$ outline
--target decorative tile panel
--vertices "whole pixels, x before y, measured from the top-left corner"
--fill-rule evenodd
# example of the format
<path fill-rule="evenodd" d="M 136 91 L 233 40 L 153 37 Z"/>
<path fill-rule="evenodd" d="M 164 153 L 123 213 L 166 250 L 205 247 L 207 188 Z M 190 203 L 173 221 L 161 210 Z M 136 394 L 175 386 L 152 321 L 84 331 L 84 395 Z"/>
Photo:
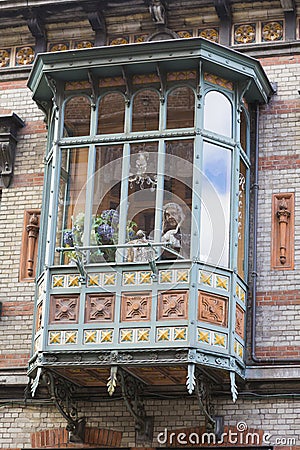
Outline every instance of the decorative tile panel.
<path fill-rule="evenodd" d="M 35 54 L 34 51 L 34 47 L 30 46 L 26 46 L 28 47 L 17 48 L 16 51 L 16 65 L 29 65 L 33 63 Z"/>
<path fill-rule="evenodd" d="M 223 333 L 217 332 L 203 328 L 198 328 L 198 330 L 197 339 L 200 344 L 204 344 L 217 347 L 226 348 L 227 348 L 227 335 Z"/>
<path fill-rule="evenodd" d="M 94 44 L 92 43 L 94 42 L 86 40 L 84 41 L 80 41 L 75 43 L 75 48 L 77 49 L 88 48 L 92 48 Z"/>
<path fill-rule="evenodd" d="M 142 43 L 146 41 L 148 37 L 148 35 L 144 34 L 140 35 L 134 35 L 134 43 Z"/>
<path fill-rule="evenodd" d="M 219 32 L 218 28 L 204 28 L 198 30 L 198 36 L 217 43 L 219 42 Z"/>
<path fill-rule="evenodd" d="M 123 275 L 123 285 L 136 285 L 137 283 L 137 272 L 124 272 Z"/>
<path fill-rule="evenodd" d="M 138 284 L 152 284 L 151 271 L 145 271 L 143 272 L 139 272 L 138 277 Z"/>
<path fill-rule="evenodd" d="M 227 298 L 199 291 L 198 294 L 198 320 L 201 321 L 225 327 L 227 326 L 227 320 L 228 300 Z"/>
<path fill-rule="evenodd" d="M 151 312 L 151 301 L 152 297 L 150 292 L 141 292 L 139 293 L 123 293 L 121 300 L 121 321 L 149 321 Z"/>
<path fill-rule="evenodd" d="M 234 351 L 237 356 L 242 359 L 243 359 L 244 351 L 244 347 L 236 340 L 235 339 L 234 346 Z"/>
<path fill-rule="evenodd" d="M 88 294 L 86 297 L 86 305 L 85 318 L 85 322 L 102 322 L 113 321 L 114 317 L 114 309 L 115 297 L 113 294 L 109 294 L 103 293 L 105 294 Z"/>
<path fill-rule="evenodd" d="M 127 36 L 125 37 L 119 37 L 114 39 L 110 41 L 109 45 L 124 45 L 129 43 L 129 37 Z"/>
<path fill-rule="evenodd" d="M 189 281 L 189 272 L 186 268 L 185 270 L 176 270 L 176 282 L 184 283 L 188 283 Z"/>
<path fill-rule="evenodd" d="M 197 75 L 196 71 L 194 70 L 186 70 L 188 71 L 169 72 L 167 74 L 167 81 L 179 81 L 192 80 L 196 79 Z"/>
<path fill-rule="evenodd" d="M 246 296 L 246 292 L 245 291 L 242 287 L 237 284 L 236 287 L 236 295 L 237 297 L 241 302 L 245 303 Z"/>
<path fill-rule="evenodd" d="M 116 273 L 104 273 L 103 276 L 103 286 L 115 286 L 116 284 Z"/>
<path fill-rule="evenodd" d="M 121 329 L 120 331 L 119 338 L 119 342 L 122 343 L 141 343 L 150 342 L 150 328 L 127 328 L 125 329 Z"/>
<path fill-rule="evenodd" d="M 156 330 L 156 341 L 159 342 L 169 341 L 170 342 L 187 341 L 188 335 L 187 337 L 188 331 L 187 327 L 158 327 Z"/>
<path fill-rule="evenodd" d="M 57 275 L 53 275 L 52 280 L 52 286 L 53 288 L 57 288 L 64 287 L 65 285 L 65 276 Z"/>
<path fill-rule="evenodd" d="M 8 49 L 3 49 L 1 50 L 0 51 L 0 66 L 1 68 L 6 67 L 8 67 L 10 63 L 10 50 Z"/>
<path fill-rule="evenodd" d="M 59 43 L 51 44 L 49 49 L 51 53 L 52 52 L 56 52 L 65 51 L 69 49 L 69 43 L 65 42 L 63 43 Z"/>
<path fill-rule="evenodd" d="M 99 274 L 95 274 L 93 275 L 89 275 L 88 277 L 87 284 L 89 287 L 92 286 L 100 286 L 100 276 Z"/>
<path fill-rule="evenodd" d="M 80 285 L 79 276 L 77 275 L 71 275 L 67 276 L 67 283 L 68 287 L 78 287 Z"/>
<path fill-rule="evenodd" d="M 176 31 L 177 35 L 181 38 L 189 38 L 193 37 L 193 30 L 183 30 L 181 31 Z"/>
<path fill-rule="evenodd" d="M 246 24 L 236 25 L 234 28 L 234 43 L 237 44 L 245 44 L 252 43 L 256 41 L 256 25 L 253 23 L 250 23 Z"/>
<path fill-rule="evenodd" d="M 158 83 L 160 82 L 159 75 L 158 77 L 157 73 L 151 73 L 147 74 L 137 74 L 133 75 L 132 82 L 137 85 L 143 84 L 147 84 Z"/>
<path fill-rule="evenodd" d="M 204 286 L 207 286 L 212 287 L 221 291 L 224 291 L 229 292 L 230 278 L 224 275 L 220 275 L 215 273 L 204 270 L 199 270 L 199 283 Z"/>
<path fill-rule="evenodd" d="M 78 321 L 79 295 L 73 296 L 75 295 L 52 295 L 50 298 L 50 304 L 49 323 L 77 323 Z"/>
<path fill-rule="evenodd" d="M 174 271 L 170 270 L 160 270 L 159 273 L 159 282 L 162 283 L 172 283 L 173 281 L 173 279 Z"/>
<path fill-rule="evenodd" d="M 218 76 L 214 74 L 206 73 L 204 73 L 204 80 L 210 83 L 226 88 L 230 90 L 233 90 L 234 86 L 232 82 Z"/>
<path fill-rule="evenodd" d="M 94 344 L 107 343 L 111 343 L 113 340 L 113 330 L 111 329 L 103 329 L 97 330 L 93 329 L 95 330 L 85 330 L 84 332 L 83 343 L 86 344 Z"/>
<path fill-rule="evenodd" d="M 262 23 L 262 33 L 261 31 L 262 37 L 262 41 L 279 41 L 283 39 L 283 21 L 271 21 L 273 22 L 268 22 Z"/>
<path fill-rule="evenodd" d="M 175 291 L 169 290 L 171 291 L 163 292 L 159 293 L 158 298 L 158 303 L 157 320 L 180 319 L 187 319 L 188 303 L 188 291 Z"/>
<path fill-rule="evenodd" d="M 245 313 L 243 309 L 238 305 L 236 305 L 236 321 L 235 332 L 243 339 L 244 339 L 245 331 Z"/>
<path fill-rule="evenodd" d="M 51 345 L 72 345 L 77 344 L 78 335 L 78 331 L 76 330 L 68 330 L 64 331 L 61 330 L 57 331 L 50 331 L 48 335 L 48 344 Z"/>
<path fill-rule="evenodd" d="M 36 325 L 35 330 L 36 332 L 40 330 L 42 321 L 42 312 L 43 304 L 42 302 L 37 306 L 36 317 Z"/>

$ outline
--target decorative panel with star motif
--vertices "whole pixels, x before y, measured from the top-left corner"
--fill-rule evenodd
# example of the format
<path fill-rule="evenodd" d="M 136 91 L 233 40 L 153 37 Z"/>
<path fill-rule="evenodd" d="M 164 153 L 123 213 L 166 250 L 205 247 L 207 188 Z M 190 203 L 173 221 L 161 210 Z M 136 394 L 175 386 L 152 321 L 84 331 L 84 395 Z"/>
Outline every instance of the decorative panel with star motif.
<path fill-rule="evenodd" d="M 78 323 L 79 295 L 52 295 L 50 301 L 50 306 L 49 323 L 53 324 L 56 323 Z"/>
<path fill-rule="evenodd" d="M 85 315 L 85 322 L 89 323 L 90 322 L 108 322 L 114 320 L 114 306 L 115 298 L 114 294 L 104 293 L 106 294 L 88 294 L 86 298 Z"/>
<path fill-rule="evenodd" d="M 176 291 L 170 290 L 171 291 L 163 292 L 159 293 L 158 298 L 157 320 L 180 319 L 187 319 L 188 303 L 188 291 L 184 290 L 180 290 Z"/>
<path fill-rule="evenodd" d="M 130 293 L 122 293 L 121 314 L 121 321 L 149 321 L 151 312 L 151 292 L 142 292 L 134 293 L 128 292 Z"/>
<path fill-rule="evenodd" d="M 227 327 L 228 305 L 228 301 L 226 297 L 216 295 L 199 291 L 198 296 L 198 320 L 220 326 Z"/>

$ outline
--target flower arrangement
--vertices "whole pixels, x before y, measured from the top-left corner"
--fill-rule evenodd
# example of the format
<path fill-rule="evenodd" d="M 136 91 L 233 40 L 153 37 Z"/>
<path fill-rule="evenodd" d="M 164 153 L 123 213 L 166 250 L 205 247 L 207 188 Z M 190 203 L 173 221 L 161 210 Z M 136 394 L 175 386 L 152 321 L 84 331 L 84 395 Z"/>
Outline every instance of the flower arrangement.
<path fill-rule="evenodd" d="M 90 262 L 99 262 L 103 257 L 106 261 L 110 262 L 115 260 L 115 256 L 116 248 L 112 246 L 118 243 L 119 218 L 119 214 L 117 210 L 113 209 L 103 210 L 100 215 L 96 215 L 93 219 L 90 240 L 90 246 L 113 245 L 109 248 L 99 249 L 91 251 Z M 73 220 L 73 225 L 72 229 L 65 230 L 63 234 L 63 245 L 66 247 L 83 246 L 84 224 L 84 213 L 80 212 Z M 137 225 L 134 221 L 128 221 L 126 226 L 127 240 L 133 239 L 135 235 L 135 231 L 134 230 Z M 75 252 L 71 251 L 66 253 L 69 258 L 71 259 L 75 257 Z"/>

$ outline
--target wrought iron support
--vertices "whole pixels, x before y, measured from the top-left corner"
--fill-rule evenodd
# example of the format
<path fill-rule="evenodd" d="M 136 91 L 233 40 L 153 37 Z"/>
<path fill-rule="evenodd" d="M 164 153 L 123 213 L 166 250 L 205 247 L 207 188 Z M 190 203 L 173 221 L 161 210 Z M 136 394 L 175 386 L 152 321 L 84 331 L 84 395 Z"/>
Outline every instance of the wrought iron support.
<path fill-rule="evenodd" d="M 136 441 L 137 443 L 141 443 L 148 442 L 153 440 L 153 418 L 146 415 L 145 407 L 143 402 L 143 398 L 144 384 L 139 380 L 131 375 L 127 372 L 122 369 L 119 369 L 119 375 L 123 398 L 128 409 L 135 421 Z"/>
<path fill-rule="evenodd" d="M 70 382 L 49 371 L 45 371 L 43 374 L 43 381 L 46 383 L 50 397 L 54 402 L 56 407 L 62 415 L 67 420 L 67 431 L 69 431 L 69 441 L 75 443 L 84 443 L 84 438 L 86 419 L 83 417 L 79 418 L 76 404 L 73 397 L 76 390 L 76 386 Z"/>
<path fill-rule="evenodd" d="M 195 374 L 195 392 L 197 396 L 200 408 L 204 415 L 209 426 L 215 430 L 216 422 L 214 417 L 214 413 L 211 396 L 211 382 L 204 374 L 200 369 L 196 369 Z"/>

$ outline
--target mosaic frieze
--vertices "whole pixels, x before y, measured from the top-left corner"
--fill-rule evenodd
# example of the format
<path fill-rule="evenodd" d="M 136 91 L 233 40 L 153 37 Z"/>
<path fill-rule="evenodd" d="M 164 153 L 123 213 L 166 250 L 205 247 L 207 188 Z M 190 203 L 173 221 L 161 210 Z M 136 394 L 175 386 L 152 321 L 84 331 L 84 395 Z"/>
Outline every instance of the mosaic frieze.
<path fill-rule="evenodd" d="M 193 80 L 197 78 L 197 72 L 194 70 L 188 70 L 188 71 L 168 72 L 167 75 L 167 81 L 182 81 Z"/>
<path fill-rule="evenodd" d="M 218 28 L 204 28 L 198 30 L 198 36 L 217 43 L 219 42 L 219 32 Z"/>
<path fill-rule="evenodd" d="M 156 330 L 156 341 L 158 342 L 162 342 L 169 341 L 169 342 L 186 341 L 187 339 L 187 327 L 158 327 Z"/>
<path fill-rule="evenodd" d="M 254 43 L 256 40 L 256 24 L 252 23 L 248 24 L 235 25 L 234 29 L 234 43 L 237 44 L 245 44 Z"/>
<path fill-rule="evenodd" d="M 219 275 L 208 271 L 203 270 L 199 270 L 199 283 L 202 285 L 212 287 L 220 290 L 221 291 L 229 291 L 229 287 L 230 279 L 229 277 L 223 275 Z"/>
<path fill-rule="evenodd" d="M 243 309 L 238 305 L 236 305 L 236 319 L 235 332 L 243 339 L 244 339 L 245 329 L 245 313 Z"/>
<path fill-rule="evenodd" d="M 142 292 L 140 293 L 123 293 L 121 300 L 121 321 L 149 321 L 151 312 L 151 301 L 152 297 L 150 292 Z"/>
<path fill-rule="evenodd" d="M 199 291 L 198 296 L 198 320 L 220 326 L 226 327 L 227 325 L 228 304 L 228 300 L 227 298 Z"/>
<path fill-rule="evenodd" d="M 93 43 L 92 41 L 84 40 L 85 41 L 80 41 L 75 43 L 75 49 L 92 48 L 94 44 Z"/>
<path fill-rule="evenodd" d="M 176 319 L 186 319 L 188 310 L 188 291 L 168 291 L 159 293 L 158 298 L 158 303 L 157 320 Z"/>
<path fill-rule="evenodd" d="M 217 332 L 210 330 L 202 328 L 198 328 L 198 335 L 197 339 L 199 343 L 217 347 L 226 348 L 227 348 L 227 335 L 223 333 Z"/>
<path fill-rule="evenodd" d="M 54 323 L 77 323 L 78 321 L 79 297 L 79 295 L 74 296 L 70 295 L 66 295 L 62 296 L 58 295 L 52 295 L 50 299 L 50 305 L 49 322 L 53 324 Z"/>
<path fill-rule="evenodd" d="M 262 24 L 262 40 L 265 41 L 279 41 L 283 39 L 283 21 L 274 21 L 270 22 L 267 22 Z"/>
<path fill-rule="evenodd" d="M 48 334 L 48 344 L 51 345 L 62 345 L 77 344 L 78 337 L 78 333 L 76 330 L 72 330 L 62 331 L 58 330 L 60 331 L 50 331 Z"/>
<path fill-rule="evenodd" d="M 116 45 L 124 45 L 129 43 L 129 36 L 125 36 L 123 37 L 119 37 L 112 39 L 109 43 L 109 45 L 115 46 Z"/>
<path fill-rule="evenodd" d="M 179 37 L 182 38 L 189 38 L 193 37 L 193 30 L 181 30 L 176 32 Z"/>
<path fill-rule="evenodd" d="M 114 308 L 115 296 L 112 294 L 88 294 L 86 299 L 85 322 L 104 322 L 113 321 L 114 315 Z"/>
<path fill-rule="evenodd" d="M 187 269 L 178 269 L 176 270 L 160 270 L 159 273 L 159 281 L 161 284 L 168 283 L 189 283 L 189 270 Z"/>
<path fill-rule="evenodd" d="M 98 329 L 95 329 L 91 330 L 86 330 L 84 331 L 83 342 L 85 344 L 99 344 L 112 343 L 113 341 L 113 329 L 104 329 L 96 330 Z"/>
<path fill-rule="evenodd" d="M 30 46 L 25 46 L 27 47 L 17 48 L 16 51 L 16 65 L 29 65 L 33 63 L 35 54 L 34 51 L 34 47 Z"/>

